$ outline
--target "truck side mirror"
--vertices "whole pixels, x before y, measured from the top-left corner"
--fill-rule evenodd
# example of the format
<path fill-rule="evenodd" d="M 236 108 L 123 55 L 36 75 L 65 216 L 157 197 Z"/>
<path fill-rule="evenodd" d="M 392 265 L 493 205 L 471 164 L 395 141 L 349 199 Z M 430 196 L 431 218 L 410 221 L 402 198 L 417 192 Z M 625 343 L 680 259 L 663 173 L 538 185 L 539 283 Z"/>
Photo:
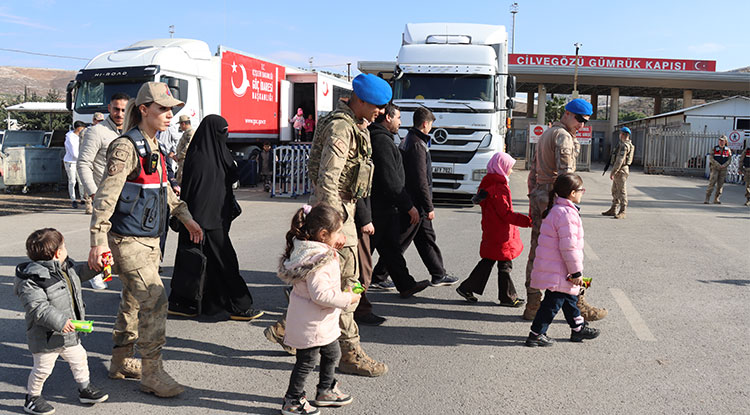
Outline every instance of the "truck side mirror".
<path fill-rule="evenodd" d="M 71 111 L 73 110 L 73 92 L 77 84 L 75 80 L 71 80 L 68 84 L 66 88 L 66 108 Z"/>
<path fill-rule="evenodd" d="M 187 102 L 188 88 L 188 81 L 184 79 L 177 78 L 169 76 L 161 76 L 161 82 L 164 82 L 169 87 L 170 91 L 175 98 L 181 101 Z"/>
<path fill-rule="evenodd" d="M 510 98 L 511 98 L 515 97 L 516 93 L 516 77 L 512 75 L 509 75 L 507 79 L 506 90 L 506 95 Z"/>

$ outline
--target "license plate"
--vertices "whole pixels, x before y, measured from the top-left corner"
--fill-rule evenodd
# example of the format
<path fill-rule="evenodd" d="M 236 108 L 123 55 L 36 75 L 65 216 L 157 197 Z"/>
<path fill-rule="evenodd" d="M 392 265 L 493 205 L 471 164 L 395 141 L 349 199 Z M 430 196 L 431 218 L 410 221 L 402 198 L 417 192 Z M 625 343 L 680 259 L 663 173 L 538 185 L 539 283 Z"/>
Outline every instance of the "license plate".
<path fill-rule="evenodd" d="M 432 168 L 432 172 L 435 173 L 441 173 L 452 174 L 453 172 L 453 167 L 447 167 L 437 166 L 433 166 Z"/>

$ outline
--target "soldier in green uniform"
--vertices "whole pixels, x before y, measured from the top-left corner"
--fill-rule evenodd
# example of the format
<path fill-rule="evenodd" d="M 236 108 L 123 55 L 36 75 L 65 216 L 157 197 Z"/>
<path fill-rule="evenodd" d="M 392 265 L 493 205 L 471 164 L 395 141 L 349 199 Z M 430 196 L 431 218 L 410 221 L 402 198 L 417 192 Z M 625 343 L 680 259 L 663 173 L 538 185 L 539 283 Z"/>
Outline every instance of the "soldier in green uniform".
<path fill-rule="evenodd" d="M 616 219 L 621 219 L 626 217 L 626 209 L 628 202 L 627 197 L 626 182 L 629 175 L 629 167 L 632 163 L 634 152 L 634 146 L 630 140 L 631 130 L 627 127 L 622 127 L 619 134 L 619 140 L 618 145 L 611 155 L 611 160 L 612 170 L 610 176 L 612 183 L 611 191 L 613 199 L 611 208 L 601 214 L 605 216 L 612 216 Z M 617 210 L 619 205 L 619 211 Z"/>
<path fill-rule="evenodd" d="M 713 203 L 717 204 L 721 204 L 720 199 L 723 190 L 723 186 L 727 175 L 727 169 L 732 160 L 732 155 L 731 151 L 727 145 L 728 141 L 726 136 L 722 135 L 719 139 L 719 145 L 714 147 L 709 155 L 710 173 L 709 182 L 704 203 L 708 204 L 715 187 L 716 188 Z"/>
<path fill-rule="evenodd" d="M 92 269 L 101 270 L 103 266 L 102 254 L 111 249 L 114 262 L 113 271 L 118 274 L 122 284 L 122 296 L 113 333 L 114 345 L 109 373 L 110 379 L 141 378 L 141 390 L 162 397 L 172 397 L 185 390 L 163 370 L 161 351 L 166 341 L 165 334 L 168 301 L 158 270 L 160 259 L 159 237 L 164 231 L 168 209 L 188 228 L 192 240 L 197 243 L 203 236 L 201 228 L 192 218 L 185 203 L 179 200 L 168 183 L 164 154 L 160 154 L 155 132 L 167 129 L 172 117 L 172 107 L 184 104 L 172 96 L 167 84 L 150 81 L 141 87 L 136 98 L 128 103 L 125 122 L 125 134 L 112 142 L 107 151 L 106 171 L 95 195 L 90 231 L 91 245 L 88 261 Z M 133 358 L 136 343 L 142 358 L 142 363 Z"/>
<path fill-rule="evenodd" d="M 341 267 L 341 290 L 348 290 L 358 281 L 357 232 L 354 220 L 356 201 L 369 195 L 373 171 L 370 137 L 366 126 L 381 114 L 392 96 L 391 87 L 382 79 L 372 74 L 360 74 L 353 81 L 353 93 L 347 103 L 340 102 L 335 110 L 319 122 L 313 139 L 308 168 L 310 178 L 314 188 L 311 204 L 324 203 L 336 209 L 345 219 L 342 230 L 343 238 L 337 244 Z M 342 311 L 340 318 L 342 355 L 339 366 L 340 372 L 368 376 L 379 376 L 387 372 L 387 366 L 370 358 L 361 347 L 358 327 L 353 317 L 358 301 Z M 295 351 L 283 343 L 285 321 L 281 320 L 266 329 L 264 333 L 269 340 L 281 344 L 290 354 Z"/>

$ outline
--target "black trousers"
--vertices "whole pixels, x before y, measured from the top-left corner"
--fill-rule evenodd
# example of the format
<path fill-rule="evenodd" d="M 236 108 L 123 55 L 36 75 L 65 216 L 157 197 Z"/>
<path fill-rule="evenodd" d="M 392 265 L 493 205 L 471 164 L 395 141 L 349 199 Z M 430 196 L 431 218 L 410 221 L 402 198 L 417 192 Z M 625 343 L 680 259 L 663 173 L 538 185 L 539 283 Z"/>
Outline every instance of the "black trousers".
<path fill-rule="evenodd" d="M 217 229 L 204 229 L 203 253 L 206 257 L 206 276 L 204 285 L 202 289 L 202 307 L 204 314 L 214 314 L 222 310 L 232 313 L 237 313 L 249 310 L 253 304 L 253 300 L 246 283 L 240 273 L 237 256 L 229 237 L 229 231 L 228 227 Z M 177 302 L 183 304 L 197 306 L 194 299 L 198 296 L 190 298 L 181 298 L 172 292 L 169 298 L 170 302 Z M 183 226 L 179 235 L 178 244 L 191 244 L 189 233 Z"/>
<path fill-rule="evenodd" d="M 512 303 L 518 298 L 516 290 L 511 277 L 512 265 L 512 261 L 497 261 L 491 259 L 483 258 L 476 265 L 467 279 L 460 284 L 460 289 L 465 292 L 469 292 L 479 294 L 483 294 L 491 272 L 494 265 L 497 262 L 498 274 L 498 285 L 499 291 L 498 298 L 501 303 Z"/>
<path fill-rule="evenodd" d="M 415 279 L 410 275 L 403 253 L 402 246 L 402 224 L 401 217 L 397 211 L 380 214 L 373 213 L 373 225 L 375 228 L 375 233 L 371 239 L 371 246 L 376 249 L 379 255 L 379 260 L 372 273 L 372 281 L 382 282 L 390 274 L 395 285 L 398 291 L 402 292 L 413 288 L 416 283 Z M 380 278 L 376 279 L 374 274 L 379 274 Z M 379 273 L 377 268 L 380 267 Z"/>
<path fill-rule="evenodd" d="M 304 388 L 306 379 L 315 367 L 318 354 L 320 355 L 320 378 L 317 386 L 317 390 L 326 390 L 332 388 L 335 380 L 334 375 L 336 366 L 338 365 L 341 355 L 340 345 L 337 339 L 331 343 L 325 346 L 302 349 L 297 349 L 296 356 L 296 361 L 290 379 L 289 386 L 285 395 L 285 399 L 298 399 L 305 394 Z"/>
<path fill-rule="evenodd" d="M 436 242 L 436 234 L 433 227 L 432 221 L 425 216 L 421 216 L 419 221 L 415 224 L 409 224 L 409 215 L 403 214 L 399 214 L 401 229 L 399 240 L 400 252 L 403 258 L 403 254 L 413 242 L 423 263 L 427 268 L 432 278 L 443 277 L 446 273 L 443 263 L 443 260 L 441 252 Z M 373 272 L 373 281 L 383 281 L 383 275 L 388 275 L 387 265 L 381 256 Z"/>

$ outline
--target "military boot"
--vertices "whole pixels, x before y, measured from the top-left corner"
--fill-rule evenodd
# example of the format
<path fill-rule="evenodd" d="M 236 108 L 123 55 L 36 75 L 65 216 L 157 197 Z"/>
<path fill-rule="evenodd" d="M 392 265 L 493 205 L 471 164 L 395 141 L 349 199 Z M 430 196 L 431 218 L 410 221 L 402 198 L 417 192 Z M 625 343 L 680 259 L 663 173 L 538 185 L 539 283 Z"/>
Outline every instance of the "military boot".
<path fill-rule="evenodd" d="M 112 352 L 112 357 L 110 367 L 108 374 L 109 378 L 114 379 L 123 379 L 127 378 L 136 379 L 141 379 L 142 373 L 142 367 L 140 359 L 134 358 L 134 349 L 132 345 L 129 346 L 115 347 Z"/>
<path fill-rule="evenodd" d="M 625 207 L 622 207 L 616 215 L 614 215 L 614 218 L 617 219 L 622 219 L 626 218 Z"/>
<path fill-rule="evenodd" d="M 339 371 L 343 373 L 372 377 L 380 376 L 386 373 L 388 369 L 386 364 L 375 361 L 367 355 L 358 343 L 340 341 L 342 356 L 339 365 Z"/>
<path fill-rule="evenodd" d="M 713 201 L 714 204 L 721 204 L 720 199 L 719 201 L 719 197 L 715 197 Z"/>
<path fill-rule="evenodd" d="M 603 319 L 607 316 L 608 312 L 605 308 L 598 308 L 594 307 L 587 303 L 584 296 L 585 290 L 582 288 L 578 297 L 577 307 L 579 308 L 581 315 L 585 321 L 594 321 Z"/>
<path fill-rule="evenodd" d="M 616 214 L 617 205 L 616 204 L 612 204 L 609 210 L 606 211 L 601 213 L 604 216 L 615 216 Z"/>
<path fill-rule="evenodd" d="M 528 321 L 533 321 L 542 301 L 542 292 L 536 293 L 527 293 L 528 296 L 526 306 L 522 318 Z"/>
<path fill-rule="evenodd" d="M 143 359 L 143 375 L 140 387 L 141 391 L 148 393 L 152 393 L 159 397 L 174 397 L 184 391 L 184 387 L 178 383 L 168 374 L 164 371 L 161 359 Z"/>
<path fill-rule="evenodd" d="M 750 198 L 747 198 L 747 200 L 744 205 L 746 206 L 750 206 Z"/>
<path fill-rule="evenodd" d="M 296 348 L 289 346 L 284 343 L 285 329 L 285 320 L 282 319 L 269 326 L 264 330 L 264 334 L 268 341 L 279 344 L 288 354 L 292 355 L 296 355 Z"/>
<path fill-rule="evenodd" d="M 709 204 L 710 203 L 710 199 L 711 195 L 710 193 L 707 193 L 705 199 L 703 203 L 705 204 Z"/>

